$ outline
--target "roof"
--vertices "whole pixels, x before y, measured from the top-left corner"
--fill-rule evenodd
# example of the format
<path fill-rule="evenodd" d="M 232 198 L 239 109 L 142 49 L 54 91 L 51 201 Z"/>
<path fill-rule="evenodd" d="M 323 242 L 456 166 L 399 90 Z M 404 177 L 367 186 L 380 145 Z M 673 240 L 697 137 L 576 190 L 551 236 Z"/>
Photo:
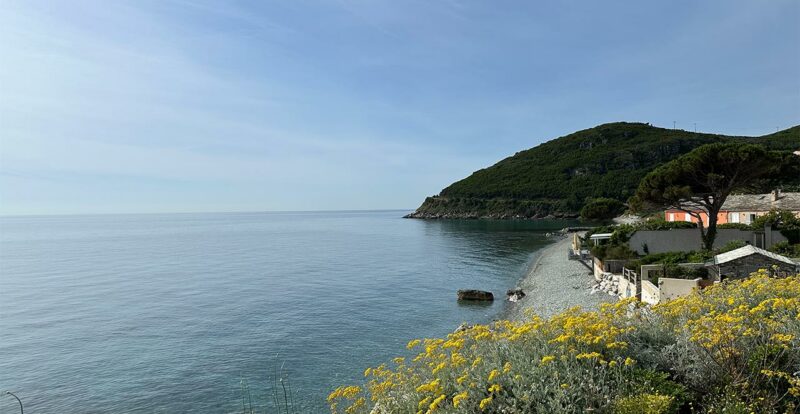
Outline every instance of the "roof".
<path fill-rule="evenodd" d="M 706 265 L 718 265 L 730 262 L 742 258 L 755 254 L 758 254 L 772 259 L 796 266 L 798 265 L 792 260 L 786 257 L 756 247 L 751 245 L 749 245 L 724 253 L 716 255 L 712 260 L 706 263 Z"/>
<path fill-rule="evenodd" d="M 598 233 L 596 234 L 592 234 L 590 237 L 590 239 L 607 239 L 611 237 L 613 233 Z"/>
<path fill-rule="evenodd" d="M 783 210 L 800 211 L 800 193 L 780 193 L 777 201 L 772 202 L 772 194 L 750 194 L 732 195 L 728 196 L 721 209 L 723 211 L 769 211 L 775 209 Z"/>

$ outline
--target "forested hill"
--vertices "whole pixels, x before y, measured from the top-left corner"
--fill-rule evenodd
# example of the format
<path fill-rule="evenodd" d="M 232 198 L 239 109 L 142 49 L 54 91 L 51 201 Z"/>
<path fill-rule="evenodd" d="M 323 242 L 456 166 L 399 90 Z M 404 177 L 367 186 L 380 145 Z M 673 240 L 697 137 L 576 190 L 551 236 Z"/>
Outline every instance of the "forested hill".
<path fill-rule="evenodd" d="M 641 178 L 657 166 L 688 152 L 701 145 L 723 141 L 742 140 L 762 144 L 772 149 L 800 150 L 800 126 L 761 137 L 735 137 L 653 127 L 648 124 L 620 122 L 601 125 L 557 138 L 516 154 L 450 185 L 437 196 L 427 198 L 411 217 L 420 218 L 530 218 L 575 216 L 588 199 L 603 197 L 613 198 L 624 202 L 633 194 Z"/>

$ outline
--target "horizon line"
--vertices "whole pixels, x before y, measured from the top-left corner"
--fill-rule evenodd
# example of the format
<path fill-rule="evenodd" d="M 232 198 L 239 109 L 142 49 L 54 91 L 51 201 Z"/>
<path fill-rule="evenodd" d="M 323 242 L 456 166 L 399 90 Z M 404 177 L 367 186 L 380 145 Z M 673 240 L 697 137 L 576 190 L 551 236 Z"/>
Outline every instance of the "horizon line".
<path fill-rule="evenodd" d="M 0 218 L 20 218 L 43 217 L 82 216 L 103 216 L 126 215 L 179 215 L 202 214 L 260 214 L 315 213 L 353 213 L 376 212 L 407 211 L 413 211 L 417 209 L 413 208 L 409 209 L 394 208 L 389 209 L 354 209 L 332 210 L 245 210 L 223 211 L 178 211 L 156 212 L 110 212 L 88 213 L 45 213 L 41 214 L 37 213 L 32 214 L 22 213 L 0 214 Z"/>

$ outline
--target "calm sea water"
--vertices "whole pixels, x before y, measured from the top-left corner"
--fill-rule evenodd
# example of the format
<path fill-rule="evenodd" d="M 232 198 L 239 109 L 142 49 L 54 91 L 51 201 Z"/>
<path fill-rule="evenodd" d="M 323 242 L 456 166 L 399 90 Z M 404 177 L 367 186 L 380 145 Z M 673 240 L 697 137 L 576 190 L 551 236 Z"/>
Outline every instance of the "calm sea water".
<path fill-rule="evenodd" d="M 282 366 L 297 401 L 301 400 L 307 412 L 327 412 L 324 398 L 334 386 L 362 379 L 363 369 L 402 353 L 408 339 L 444 335 L 463 322 L 488 322 L 508 305 L 501 300 L 489 306 L 458 305 L 454 292 L 460 288 L 481 288 L 503 295 L 522 275 L 537 250 L 549 242 L 543 233 L 574 223 L 562 221 L 429 221 L 401 219 L 402 211 L 373 212 L 265 213 L 0 217 L 0 390 L 13 390 L 24 400 L 26 412 L 47 413 L 125 412 L 241 412 L 240 380 L 247 379 L 257 404 L 269 404 L 276 371 Z M 16 400 L 0 394 L 0 412 L 16 412 Z"/>

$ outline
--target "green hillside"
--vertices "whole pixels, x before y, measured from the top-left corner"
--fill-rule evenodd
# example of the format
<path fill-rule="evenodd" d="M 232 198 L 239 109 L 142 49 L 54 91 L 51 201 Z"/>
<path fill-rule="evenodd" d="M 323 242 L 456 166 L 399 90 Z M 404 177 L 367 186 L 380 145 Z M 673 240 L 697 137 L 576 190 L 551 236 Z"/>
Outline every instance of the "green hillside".
<path fill-rule="evenodd" d="M 633 194 L 641 178 L 657 166 L 705 144 L 733 140 L 746 140 L 763 144 L 772 149 L 789 150 L 800 150 L 800 126 L 757 138 L 726 136 L 660 128 L 641 123 L 627 123 L 621 122 L 602 125 L 570 134 L 547 142 L 509 157 L 492 166 L 475 172 L 468 177 L 452 184 L 435 197 L 428 197 L 411 217 L 426 218 L 508 218 L 512 217 L 535 218 L 550 216 L 575 216 L 588 199 L 604 197 L 625 201 Z"/>

